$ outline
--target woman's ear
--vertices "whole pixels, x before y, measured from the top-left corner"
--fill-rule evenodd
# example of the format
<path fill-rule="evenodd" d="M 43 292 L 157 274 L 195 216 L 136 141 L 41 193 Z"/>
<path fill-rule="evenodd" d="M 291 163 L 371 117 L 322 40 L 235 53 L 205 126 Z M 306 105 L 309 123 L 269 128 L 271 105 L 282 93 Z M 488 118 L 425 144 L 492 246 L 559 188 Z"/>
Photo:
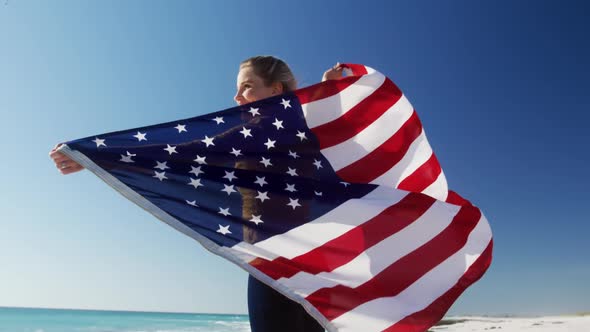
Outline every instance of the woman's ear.
<path fill-rule="evenodd" d="M 271 84 L 272 90 L 272 95 L 279 95 L 283 93 L 284 93 L 283 88 L 283 84 L 282 86 L 281 82 L 275 82 Z"/>

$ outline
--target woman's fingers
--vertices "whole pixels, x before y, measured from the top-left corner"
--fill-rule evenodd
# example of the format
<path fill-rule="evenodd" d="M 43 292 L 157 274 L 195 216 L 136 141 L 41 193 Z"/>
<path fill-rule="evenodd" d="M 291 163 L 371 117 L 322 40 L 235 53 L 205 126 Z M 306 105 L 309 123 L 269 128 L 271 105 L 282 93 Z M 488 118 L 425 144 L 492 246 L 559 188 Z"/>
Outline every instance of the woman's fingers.
<path fill-rule="evenodd" d="M 68 157 L 63 154 L 59 152 L 51 152 L 49 155 L 50 158 L 54 160 L 61 159 L 69 159 Z"/>
<path fill-rule="evenodd" d="M 61 156 L 65 156 L 62 152 L 56 151 L 56 150 L 58 146 L 56 146 L 50 151 L 49 156 L 53 159 L 54 159 Z"/>
<path fill-rule="evenodd" d="M 63 175 L 68 174 L 76 172 L 85 168 L 79 164 L 66 155 L 55 150 L 62 144 L 57 144 L 49 153 L 50 158 L 54 161 L 56 167 Z"/>
<path fill-rule="evenodd" d="M 63 175 L 74 173 L 80 171 L 84 168 L 78 164 L 74 164 L 76 165 L 69 166 L 65 168 L 60 168 L 59 170 Z"/>
<path fill-rule="evenodd" d="M 61 152 L 60 152 L 53 150 L 49 153 L 50 158 L 54 160 L 54 162 L 71 161 L 72 161 L 72 159 L 66 155 Z"/>
<path fill-rule="evenodd" d="M 331 80 L 335 80 L 343 78 L 342 73 L 344 68 L 338 61 L 334 66 L 325 71 L 324 75 L 323 76 L 322 81 Z"/>
<path fill-rule="evenodd" d="M 74 165 L 78 163 L 73 162 L 69 160 L 64 160 L 66 159 L 58 161 L 56 159 L 55 163 L 58 168 L 66 168 Z"/>
<path fill-rule="evenodd" d="M 62 154 L 61 154 L 53 157 L 52 158 L 54 162 L 54 163 L 58 164 L 59 163 L 67 162 L 77 164 L 77 163 L 67 156 Z"/>
<path fill-rule="evenodd" d="M 54 160 L 56 167 L 58 167 L 60 169 L 76 166 L 77 167 L 82 167 L 78 163 L 70 159 L 61 159 L 57 160 Z"/>
<path fill-rule="evenodd" d="M 58 155 L 51 156 L 51 159 L 55 160 L 53 161 L 55 162 L 68 161 L 72 159 L 67 156 L 62 154 L 56 154 Z"/>
<path fill-rule="evenodd" d="M 81 170 L 85 168 L 84 167 L 72 161 L 68 161 L 64 162 L 56 163 L 56 166 L 61 173 L 65 175 L 66 174 L 68 174 L 76 172 Z"/>
<path fill-rule="evenodd" d="M 63 143 L 59 143 L 57 144 L 56 144 L 50 152 L 50 155 L 56 151 L 62 144 Z"/>

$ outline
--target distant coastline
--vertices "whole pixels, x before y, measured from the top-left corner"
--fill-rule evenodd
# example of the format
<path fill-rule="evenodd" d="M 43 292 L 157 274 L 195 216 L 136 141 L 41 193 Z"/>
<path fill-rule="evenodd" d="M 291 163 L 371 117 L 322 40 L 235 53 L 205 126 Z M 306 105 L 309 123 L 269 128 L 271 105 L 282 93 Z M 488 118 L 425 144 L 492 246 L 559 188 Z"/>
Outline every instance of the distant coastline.
<path fill-rule="evenodd" d="M 99 309 L 69 308 L 40 307 L 26 307 L 4 306 L 0 306 L 0 310 L 5 309 L 14 309 L 49 310 L 72 311 L 97 312 L 104 312 L 121 313 L 154 314 L 170 314 L 203 315 L 212 315 L 235 316 L 248 316 L 248 314 L 240 313 L 218 313 L 196 312 L 187 312 L 165 311 L 134 310 L 120 309 L 115 310 L 113 309 Z"/>
<path fill-rule="evenodd" d="M 21 309 L 44 310 L 80 311 L 91 312 L 111 312 L 115 313 L 119 312 L 126 313 L 151 314 L 175 314 L 198 315 L 214 315 L 237 316 L 248 316 L 248 313 L 226 313 L 204 312 L 172 311 L 133 310 L 129 309 L 112 309 L 90 308 L 69 308 L 47 307 L 29 307 L 7 306 L 0 306 L 0 309 Z M 590 311 L 580 311 L 582 312 L 549 314 L 550 313 L 536 314 L 471 314 L 467 315 L 459 314 L 455 314 L 444 317 L 440 322 L 447 322 L 447 324 L 459 320 L 475 318 L 527 318 L 550 317 L 590 316 Z"/>
<path fill-rule="evenodd" d="M 78 308 L 66 308 L 44 307 L 26 307 L 4 306 L 0 306 L 0 310 L 5 309 L 12 309 L 49 310 L 77 311 L 92 312 L 110 312 L 114 313 L 161 314 L 188 315 L 209 315 L 232 316 L 248 316 L 248 313 L 230 313 L 208 312 L 171 311 L 136 310 L 124 309 L 108 309 L 94 308 L 90 309 Z M 476 318 L 528 318 L 551 317 L 579 317 L 590 316 L 590 311 L 579 311 L 581 312 L 550 314 L 546 313 L 540 314 L 491 314 L 493 315 L 481 314 L 468 315 L 456 314 L 445 316 L 441 321 L 441 325 L 454 324 L 458 321 Z"/>

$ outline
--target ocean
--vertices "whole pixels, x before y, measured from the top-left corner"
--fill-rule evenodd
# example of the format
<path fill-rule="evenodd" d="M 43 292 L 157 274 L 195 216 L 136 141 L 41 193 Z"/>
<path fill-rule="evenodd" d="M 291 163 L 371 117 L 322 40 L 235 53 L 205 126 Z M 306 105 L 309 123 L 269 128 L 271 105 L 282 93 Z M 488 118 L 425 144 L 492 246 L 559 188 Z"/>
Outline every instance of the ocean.
<path fill-rule="evenodd" d="M 199 332 L 203 331 L 218 332 L 250 332 L 248 315 L 208 314 L 138 312 L 58 309 L 8 308 L 0 307 L 0 332 L 158 332 Z M 576 315 L 560 316 L 530 317 L 526 318 L 512 317 L 479 317 L 473 316 L 467 317 L 450 317 L 446 318 L 430 329 L 431 332 L 464 332 L 498 330 L 506 332 L 559 332 L 590 331 L 590 313 Z"/>
<path fill-rule="evenodd" d="M 199 332 L 203 331 L 218 332 L 250 332 L 248 315 L 218 314 L 165 313 L 149 312 L 109 311 L 89 310 L 54 309 L 22 308 L 0 308 L 0 332 Z"/>

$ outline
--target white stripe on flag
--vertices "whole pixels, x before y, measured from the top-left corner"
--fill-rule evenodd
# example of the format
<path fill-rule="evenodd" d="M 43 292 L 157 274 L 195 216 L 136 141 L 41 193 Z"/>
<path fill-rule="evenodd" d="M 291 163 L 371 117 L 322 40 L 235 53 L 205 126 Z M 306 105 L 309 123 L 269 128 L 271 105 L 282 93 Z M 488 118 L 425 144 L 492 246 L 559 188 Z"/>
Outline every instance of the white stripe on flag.
<path fill-rule="evenodd" d="M 396 296 L 379 298 L 361 305 L 334 319 L 331 323 L 341 332 L 366 331 L 381 331 L 408 316 L 425 308 L 451 288 L 464 274 L 487 247 L 491 239 L 491 231 L 486 218 L 482 215 L 477 225 L 470 234 L 464 247 L 424 275 L 410 286 Z"/>
<path fill-rule="evenodd" d="M 441 172 L 435 181 L 421 192 L 425 194 L 442 201 L 446 201 L 448 194 L 448 186 L 446 178 L 442 169 Z"/>
<path fill-rule="evenodd" d="M 398 131 L 406 121 L 410 118 L 414 111 L 412 106 L 406 97 L 403 95 L 398 101 L 376 120 L 359 133 L 344 142 L 320 151 L 325 156 L 336 171 L 337 171 L 351 164 L 365 156 L 381 145 Z"/>
<path fill-rule="evenodd" d="M 429 159 L 433 152 L 426 138 L 424 130 L 411 144 L 408 150 L 400 161 L 386 172 L 369 183 L 383 185 L 397 188 L 400 182 L 412 173 Z"/>
<path fill-rule="evenodd" d="M 361 285 L 371 279 L 390 265 L 425 244 L 445 229 L 451 222 L 461 207 L 442 202 L 436 201 L 427 211 L 410 225 L 366 250 L 361 254 L 346 264 L 330 272 L 323 272 L 316 275 L 305 272 L 300 272 L 290 278 L 281 278 L 279 282 L 290 288 L 295 289 L 297 293 L 305 297 L 322 288 L 327 288 L 342 285 L 353 288 Z"/>
<path fill-rule="evenodd" d="M 252 244 L 245 242 L 240 242 L 233 246 L 232 246 L 230 250 L 234 250 L 239 253 L 239 257 L 244 261 L 248 263 L 252 261 L 257 258 L 262 258 L 271 261 L 279 257 L 280 256 L 267 250 L 257 247 Z"/>
<path fill-rule="evenodd" d="M 332 96 L 302 105 L 303 113 L 309 127 L 312 128 L 332 121 L 338 118 L 344 114 L 378 89 L 385 82 L 385 76 L 375 71 L 373 74 L 362 76 L 358 81 L 344 89 L 339 93 Z"/>

